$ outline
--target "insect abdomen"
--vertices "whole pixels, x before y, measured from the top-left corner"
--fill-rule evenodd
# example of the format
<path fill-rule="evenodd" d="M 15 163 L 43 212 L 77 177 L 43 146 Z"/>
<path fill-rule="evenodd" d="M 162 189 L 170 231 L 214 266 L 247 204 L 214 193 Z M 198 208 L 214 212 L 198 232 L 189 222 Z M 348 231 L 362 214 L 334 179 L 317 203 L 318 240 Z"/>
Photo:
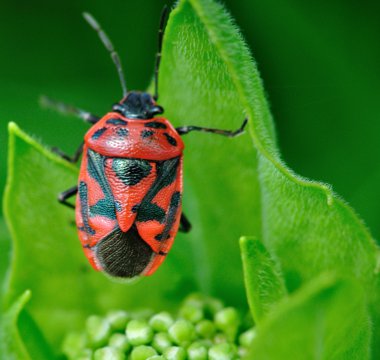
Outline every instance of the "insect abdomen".
<path fill-rule="evenodd" d="M 139 235 L 135 226 L 133 226 L 126 232 L 122 232 L 118 227 L 98 243 L 95 248 L 95 252 L 96 258 L 103 271 L 112 276 L 126 278 L 132 278 L 141 274 L 149 264 L 154 253 L 150 247 Z"/>

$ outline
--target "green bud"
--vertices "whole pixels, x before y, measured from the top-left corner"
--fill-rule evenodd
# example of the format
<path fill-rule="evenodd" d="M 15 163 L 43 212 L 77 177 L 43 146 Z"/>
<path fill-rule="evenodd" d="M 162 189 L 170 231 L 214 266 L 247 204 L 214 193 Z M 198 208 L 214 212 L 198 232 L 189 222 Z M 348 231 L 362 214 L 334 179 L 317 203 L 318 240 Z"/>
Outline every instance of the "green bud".
<path fill-rule="evenodd" d="M 248 353 L 248 349 L 244 347 L 239 347 L 238 350 L 238 354 L 239 358 L 244 358 L 246 357 Z"/>
<path fill-rule="evenodd" d="M 110 324 L 112 328 L 113 329 L 117 331 L 124 331 L 125 328 L 127 324 L 130 319 L 130 315 L 125 311 L 119 310 L 121 311 L 113 311 L 108 313 L 106 317 Z"/>
<path fill-rule="evenodd" d="M 104 346 L 108 343 L 108 339 L 111 333 L 111 327 L 109 322 L 103 318 L 96 316 L 90 316 L 86 322 L 86 332 L 89 344 L 92 348 L 96 348 Z"/>
<path fill-rule="evenodd" d="M 224 305 L 222 301 L 218 299 L 212 298 L 208 298 L 206 302 L 206 304 L 205 308 L 207 314 L 212 318 L 214 317 L 217 312 L 221 311 L 224 307 Z"/>
<path fill-rule="evenodd" d="M 186 353 L 185 349 L 181 347 L 174 346 L 166 349 L 163 354 L 165 359 L 170 360 L 186 360 Z"/>
<path fill-rule="evenodd" d="M 93 360 L 93 356 L 92 351 L 91 349 L 84 349 L 74 357 L 73 356 L 72 360 Z"/>
<path fill-rule="evenodd" d="M 240 324 L 240 317 L 236 309 L 232 307 L 228 307 L 221 310 L 215 314 L 214 320 L 217 328 L 223 331 L 227 336 L 230 341 L 234 341 Z"/>
<path fill-rule="evenodd" d="M 145 360 L 158 354 L 157 353 L 156 351 L 153 347 L 144 345 L 142 345 L 135 347 L 132 351 L 130 356 L 130 360 Z"/>
<path fill-rule="evenodd" d="M 154 314 L 153 310 L 149 309 L 139 309 L 135 311 L 134 311 L 132 315 L 132 318 L 135 320 L 143 320 L 148 321 L 149 318 Z"/>
<path fill-rule="evenodd" d="M 125 356 L 123 352 L 115 348 L 109 347 L 104 347 L 95 351 L 94 356 L 94 360 L 124 360 Z"/>
<path fill-rule="evenodd" d="M 203 319 L 204 315 L 203 307 L 201 307 L 197 304 L 189 303 L 182 306 L 179 311 L 179 316 L 193 323 L 196 323 Z"/>
<path fill-rule="evenodd" d="M 230 360 L 235 358 L 237 353 L 236 348 L 236 347 L 231 344 L 225 343 L 221 344 L 219 344 L 215 345 L 210 348 L 208 353 L 209 357 L 209 360 Z"/>
<path fill-rule="evenodd" d="M 131 345 L 125 335 L 120 333 L 114 333 L 110 338 L 108 344 L 110 346 L 118 349 L 124 353 L 128 353 L 130 351 L 131 347 Z"/>
<path fill-rule="evenodd" d="M 70 359 L 72 358 L 72 359 L 76 358 L 79 353 L 85 348 L 86 344 L 86 338 L 84 334 L 80 333 L 70 333 L 65 338 L 62 346 L 62 350 L 65 355 Z"/>
<path fill-rule="evenodd" d="M 182 319 L 178 320 L 170 327 L 168 332 L 170 337 L 175 344 L 180 345 L 190 342 L 193 340 L 195 334 L 195 330 L 193 324 L 186 320 Z"/>
<path fill-rule="evenodd" d="M 177 319 L 167 312 L 162 312 L 154 314 L 149 310 L 142 310 L 137 312 L 115 311 L 109 312 L 106 317 L 90 316 L 86 322 L 86 329 L 84 333 L 72 333 L 65 337 L 62 350 L 69 360 L 177 360 L 227 360 L 238 359 L 246 357 L 251 344 L 255 336 L 255 328 L 248 323 L 252 322 L 252 318 L 246 316 L 243 320 L 235 308 L 231 307 L 224 308 L 221 301 L 198 294 L 194 294 L 186 298 L 179 310 Z"/>
<path fill-rule="evenodd" d="M 128 340 L 130 344 L 135 346 L 147 344 L 151 342 L 153 338 L 153 331 L 146 321 L 142 320 L 131 320 L 128 324 L 126 330 L 126 335 Z"/>
<path fill-rule="evenodd" d="M 187 351 L 188 359 L 191 360 L 207 360 L 208 358 L 208 348 L 200 342 L 194 342 L 188 347 Z"/>
<path fill-rule="evenodd" d="M 200 344 L 207 348 L 207 349 L 214 345 L 214 343 L 210 340 L 212 339 L 199 339 L 201 340 L 197 340 L 196 343 Z"/>
<path fill-rule="evenodd" d="M 163 332 L 168 331 L 169 327 L 174 323 L 174 321 L 171 315 L 167 312 L 161 312 L 157 314 L 153 315 L 149 321 L 149 325 L 153 328 L 154 331 L 159 332 Z"/>
<path fill-rule="evenodd" d="M 252 328 L 242 333 L 239 337 L 239 344 L 247 349 L 251 344 L 256 335 L 256 330 L 253 328 Z"/>
<path fill-rule="evenodd" d="M 216 333 L 213 339 L 214 344 L 226 343 L 228 342 L 228 338 L 226 334 L 224 333 L 219 332 L 217 333 Z"/>
<path fill-rule="evenodd" d="M 206 298 L 205 296 L 198 293 L 194 293 L 196 294 L 191 294 L 187 296 L 183 302 L 183 306 L 192 305 L 192 306 L 196 306 L 200 308 L 204 308 L 205 304 Z"/>
<path fill-rule="evenodd" d="M 203 319 L 205 320 L 201 320 L 198 324 L 197 323 L 195 329 L 197 334 L 202 337 L 208 339 L 208 338 L 212 338 L 214 336 L 216 329 L 214 324 L 211 320 Z"/>
<path fill-rule="evenodd" d="M 166 349 L 171 346 L 172 346 L 172 342 L 168 334 L 163 332 L 161 332 L 156 334 L 155 334 L 153 338 L 152 345 L 158 352 L 163 353 L 165 349 Z"/>

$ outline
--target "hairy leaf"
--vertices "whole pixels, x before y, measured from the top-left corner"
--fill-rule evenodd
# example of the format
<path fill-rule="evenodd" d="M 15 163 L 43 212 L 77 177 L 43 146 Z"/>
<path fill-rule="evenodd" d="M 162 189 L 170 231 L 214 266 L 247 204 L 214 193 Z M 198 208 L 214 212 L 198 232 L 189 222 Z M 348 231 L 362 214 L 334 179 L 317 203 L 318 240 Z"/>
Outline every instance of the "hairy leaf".
<path fill-rule="evenodd" d="M 236 122 L 242 112 L 249 117 L 249 130 L 259 162 L 252 163 L 257 169 L 259 182 L 253 185 L 259 187 L 260 199 L 252 197 L 252 201 L 260 205 L 260 212 L 252 212 L 251 221 L 256 221 L 260 213 L 260 228 L 256 227 L 252 234 L 263 241 L 265 246 L 279 262 L 288 291 L 293 291 L 325 271 L 332 271 L 344 277 L 351 277 L 363 284 L 370 297 L 374 297 L 375 274 L 378 270 L 377 263 L 378 250 L 373 239 L 361 220 L 349 206 L 333 192 L 330 186 L 302 178 L 289 169 L 282 161 L 274 140 L 270 115 L 261 82 L 250 55 L 232 21 L 220 5 L 210 0 L 187 0 L 180 2 L 169 22 L 160 77 L 163 94 L 162 101 L 171 117 L 185 123 L 185 119 L 190 118 L 198 125 L 205 125 L 204 114 L 211 114 L 217 123 L 223 123 L 224 115 L 228 114 L 230 123 Z M 214 245 L 208 252 L 218 254 L 216 273 L 220 279 L 226 276 L 220 269 L 226 269 L 227 260 L 222 256 L 223 248 Z M 194 181 L 200 183 L 205 175 L 195 170 Z M 201 192 L 204 188 L 197 191 L 198 197 L 209 198 L 209 193 Z M 245 181 L 238 181 L 239 186 L 244 190 Z M 198 163 L 205 158 L 203 151 Z M 216 144 L 215 152 L 221 147 Z M 180 90 L 171 93 L 171 89 Z M 251 211 L 245 207 L 244 212 Z"/>
<path fill-rule="evenodd" d="M 323 275 L 305 286 L 281 303 L 268 317 L 259 329 L 258 336 L 254 339 L 251 353 L 249 358 L 263 360 L 292 359 L 296 360 L 315 359 L 337 360 L 342 359 L 358 359 L 362 360 L 369 359 L 371 327 L 367 312 L 365 299 L 362 288 L 349 280 L 339 281 L 334 276 Z"/>
<path fill-rule="evenodd" d="M 278 268 L 278 266 L 260 241 L 254 238 L 246 237 L 241 237 L 240 243 L 243 265 L 246 291 L 252 314 L 258 326 L 263 319 L 287 293 L 283 277 Z"/>
<path fill-rule="evenodd" d="M 163 88 L 188 89 L 192 96 L 183 90 L 175 93 L 171 100 L 170 114 L 176 118 L 194 117 L 199 120 L 207 108 L 194 107 L 194 104 L 204 104 L 209 99 L 208 107 L 215 113 L 217 122 L 226 113 L 231 113 L 230 118 L 232 122 L 242 112 L 247 113 L 249 120 L 249 131 L 258 154 L 258 169 L 261 198 L 261 218 L 263 242 L 275 255 L 280 261 L 285 277 L 287 286 L 291 291 L 320 273 L 330 269 L 345 276 L 351 276 L 358 279 L 370 287 L 373 282 L 373 276 L 376 266 L 377 248 L 370 234 L 353 210 L 333 192 L 329 186 L 302 178 L 287 168 L 281 160 L 273 139 L 268 107 L 256 68 L 252 64 L 251 57 L 233 23 L 221 6 L 209 0 L 189 0 L 181 2 L 174 12 L 169 27 L 176 25 L 176 32 L 170 32 L 166 39 L 161 80 Z M 169 92 L 165 92 L 165 101 L 169 101 Z M 191 79 L 185 75 L 183 68 L 191 75 Z M 222 96 L 221 89 L 225 89 L 226 95 Z M 252 213 L 253 220 L 257 214 Z M 219 101 L 215 102 L 215 96 Z"/>
<path fill-rule="evenodd" d="M 34 359 L 49 360 L 53 359 L 53 353 L 46 341 L 33 320 L 30 316 L 24 309 L 31 296 L 31 292 L 27 290 L 17 298 L 5 312 L 0 316 L 0 354 L 2 359 L 32 360 Z"/>
<path fill-rule="evenodd" d="M 0 308 L 1 310 L 4 292 L 5 284 L 4 284 L 6 277 L 10 261 L 10 245 L 11 243 L 9 235 L 7 231 L 4 219 L 0 216 Z"/>

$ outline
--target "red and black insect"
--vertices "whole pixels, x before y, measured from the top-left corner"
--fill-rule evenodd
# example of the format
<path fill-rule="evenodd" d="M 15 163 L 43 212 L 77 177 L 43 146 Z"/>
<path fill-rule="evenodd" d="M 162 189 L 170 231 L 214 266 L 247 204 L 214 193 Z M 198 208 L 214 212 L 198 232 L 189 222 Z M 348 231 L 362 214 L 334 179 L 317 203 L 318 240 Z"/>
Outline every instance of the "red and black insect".
<path fill-rule="evenodd" d="M 93 17 L 85 12 L 84 17 L 97 33 L 110 54 L 118 72 L 123 91 L 123 98 L 113 106 L 112 111 L 101 118 L 82 110 L 45 98 L 44 104 L 65 113 L 72 113 L 93 125 L 86 134 L 83 142 L 72 158 L 57 149 L 53 149 L 65 159 L 71 162 L 77 162 L 83 153 L 78 184 L 59 195 L 59 202 L 76 209 L 76 222 L 79 236 L 86 256 L 94 268 L 115 277 L 126 278 L 153 274 L 164 260 L 172 245 L 177 231 L 189 232 L 191 226 L 181 210 L 182 186 L 182 165 L 184 145 L 181 136 L 193 131 L 203 131 L 233 137 L 243 133 L 247 119 L 237 131 L 230 131 L 192 126 L 174 128 L 167 119 L 159 115 L 165 110 L 157 104 L 158 94 L 158 73 L 161 57 L 161 48 L 168 8 L 164 8 L 160 23 L 158 47 L 155 70 L 155 92 L 154 96 L 144 92 L 127 91 L 125 80 L 119 57 L 108 37 Z M 77 194 L 76 207 L 67 200 Z"/>

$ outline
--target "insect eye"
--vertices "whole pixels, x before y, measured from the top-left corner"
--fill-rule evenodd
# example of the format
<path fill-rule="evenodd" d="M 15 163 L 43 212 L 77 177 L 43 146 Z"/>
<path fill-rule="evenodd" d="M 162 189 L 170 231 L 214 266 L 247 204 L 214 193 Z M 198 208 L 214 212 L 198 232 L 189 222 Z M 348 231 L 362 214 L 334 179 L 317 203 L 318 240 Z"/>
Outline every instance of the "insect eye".
<path fill-rule="evenodd" d="M 162 107 L 158 105 L 157 106 L 153 106 L 149 111 L 149 114 L 152 116 L 159 114 L 162 114 L 164 111 L 163 107 Z"/>
<path fill-rule="evenodd" d="M 118 103 L 117 103 L 113 105 L 112 110 L 117 112 L 122 113 L 124 112 L 124 106 Z"/>

